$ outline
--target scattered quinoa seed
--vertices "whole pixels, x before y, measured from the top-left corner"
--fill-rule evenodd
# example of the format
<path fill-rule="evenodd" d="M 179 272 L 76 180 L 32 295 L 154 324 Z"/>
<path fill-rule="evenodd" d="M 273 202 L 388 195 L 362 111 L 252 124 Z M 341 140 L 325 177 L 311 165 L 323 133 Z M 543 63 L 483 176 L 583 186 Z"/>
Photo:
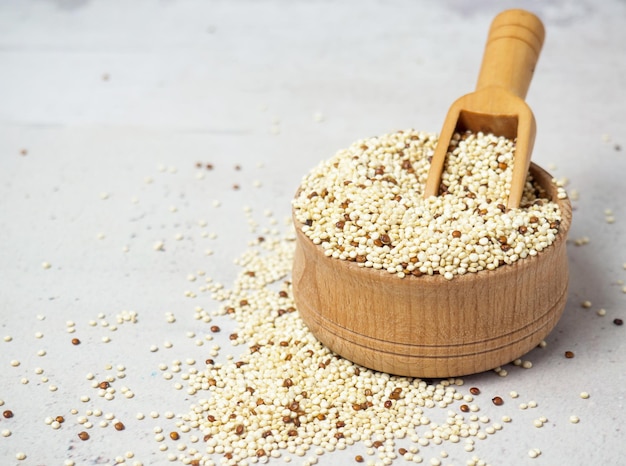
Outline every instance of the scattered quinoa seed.
<path fill-rule="evenodd" d="M 147 423 L 144 413 L 137 413 L 126 434 L 110 432 L 126 430 L 119 402 L 132 403 L 135 361 L 115 359 L 125 330 L 137 321 L 135 312 L 121 311 L 114 318 L 96 310 L 97 318 L 65 322 L 65 335 L 80 332 L 85 344 L 73 351 L 87 351 L 96 330 L 102 342 L 110 342 L 109 331 L 120 337 L 103 349 L 97 367 L 83 367 L 77 372 L 91 370 L 79 386 L 100 403 L 111 401 L 111 412 L 102 412 L 88 395 L 77 396 L 81 407 L 45 413 L 44 423 L 56 436 L 75 435 L 72 425 L 80 425 L 79 439 L 85 441 L 97 430 L 91 445 L 96 445 L 100 435 L 128 436 L 140 426 L 168 461 L 196 466 L 214 464 L 272 464 L 277 459 L 309 466 L 319 463 L 323 454 L 354 448 L 353 462 L 384 466 L 397 462 L 443 464 L 450 443 L 460 444 L 459 452 L 474 452 L 477 440 L 489 439 L 512 421 L 510 415 L 491 421 L 493 407 L 479 405 L 480 388 L 473 386 L 466 391 L 463 379 L 425 380 L 383 374 L 361 367 L 337 355 L 316 340 L 300 318 L 294 302 L 291 270 L 295 232 L 278 232 L 277 217 L 270 209 L 263 212 L 263 224 L 254 222 L 251 207 L 244 207 L 251 235 L 248 249 L 234 262 L 241 270 L 228 290 L 207 274 L 214 268 L 185 270 L 186 298 L 196 298 L 192 314 L 164 312 L 171 340 L 156 346 L 135 335 L 139 353 L 151 361 L 151 375 L 157 375 L 156 387 L 166 386 L 190 404 L 188 411 L 174 412 L 176 404 L 155 406 Z M 439 274 L 447 280 L 509 264 L 537 254 L 551 245 L 559 231 L 560 210 L 528 176 L 521 208 L 508 213 L 505 207 L 514 160 L 515 142 L 487 134 L 456 134 L 451 146 L 439 196 L 425 200 L 421 191 L 437 136 L 410 130 L 360 140 L 311 171 L 304 179 L 292 207 L 297 227 L 331 259 L 342 260 L 410 279 Z M 187 217 L 185 193 L 172 193 L 158 211 L 177 212 L 175 225 L 144 225 L 153 232 L 144 240 L 143 250 L 167 251 L 197 246 L 207 257 L 215 253 L 203 243 L 218 237 L 209 231 L 220 217 L 209 214 L 206 221 Z M 34 369 L 40 380 L 22 389 L 33 390 L 41 383 L 50 391 L 67 387 L 52 365 Z M 144 464 L 120 443 L 108 462 L 138 466 Z M 210 180 L 214 166 L 199 159 L 191 173 Z M 245 197 L 249 181 L 224 182 Z M 10 352 L 7 360 L 15 368 L 29 356 Z M 467 466 L 486 465 L 476 456 L 468 455 Z M 532 362 L 519 359 L 512 362 L 516 367 L 531 368 Z M 3 422 L 11 428 L 13 411 L 6 409 Z M 175 167 L 157 166 L 160 173 L 176 173 Z M 494 406 L 504 405 L 503 395 L 490 398 Z M 237 350 L 228 355 L 220 346 L 226 342 Z M 149 254 L 159 266 L 167 255 Z M 541 416 L 531 422 L 541 428 L 548 420 Z M 538 403 L 528 400 L 519 409 L 535 408 Z M 475 163 L 478 152 L 484 153 L 484 165 Z M 534 448 L 527 453 L 534 459 L 542 453 Z M 494 370 L 501 377 L 506 376 L 508 367 Z M 218 256 L 221 251 L 218 240 L 211 245 Z M 21 423 L 25 413 L 14 404 Z M 215 306 L 205 305 L 207 297 L 219 303 Z M 12 436 L 8 428 L 1 430 L 2 437 Z M 71 338 L 71 345 L 81 345 L 80 338 Z M 578 423 L 578 416 L 570 415 L 569 422 Z M 21 378 L 22 368 L 10 370 Z M 66 459 L 64 466 L 74 466 L 74 460 Z M 214 200 L 211 206 L 220 207 L 222 201 Z M 142 250 L 134 245 L 125 252 Z M 50 346 L 51 358 L 59 356 Z M 176 339 L 181 330 L 186 339 Z M 4 347 L 14 351 L 16 343 Z M 557 197 L 567 196 L 562 188 Z"/>

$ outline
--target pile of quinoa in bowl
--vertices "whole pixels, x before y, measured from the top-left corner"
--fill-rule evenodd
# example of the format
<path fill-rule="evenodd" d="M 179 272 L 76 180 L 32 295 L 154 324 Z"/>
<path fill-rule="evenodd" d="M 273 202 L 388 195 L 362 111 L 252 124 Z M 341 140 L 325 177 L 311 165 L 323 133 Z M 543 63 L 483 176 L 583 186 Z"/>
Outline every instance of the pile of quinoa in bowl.
<path fill-rule="evenodd" d="M 423 191 L 437 140 L 437 134 L 406 130 L 357 141 L 320 164 L 305 176 L 292 203 L 295 223 L 313 243 L 320 246 L 326 257 L 353 262 L 362 267 L 385 270 L 399 277 L 441 274 L 448 281 L 459 275 L 493 269 L 537 254 L 555 241 L 561 222 L 561 212 L 555 200 L 550 199 L 529 173 L 519 208 L 506 210 L 514 160 L 515 142 L 506 138 L 480 133 L 455 134 L 451 142 L 441 180 L 440 195 L 424 198 Z M 566 198 L 565 190 L 558 188 L 558 198 Z"/>

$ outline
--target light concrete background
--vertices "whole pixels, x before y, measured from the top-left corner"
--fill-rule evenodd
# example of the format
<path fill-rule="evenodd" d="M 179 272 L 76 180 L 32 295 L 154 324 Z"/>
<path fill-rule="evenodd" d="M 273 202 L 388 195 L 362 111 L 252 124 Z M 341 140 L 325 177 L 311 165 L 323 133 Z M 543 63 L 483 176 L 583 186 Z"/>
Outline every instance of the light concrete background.
<path fill-rule="evenodd" d="M 228 287 L 239 270 L 233 263 L 253 236 L 242 209 L 247 204 L 262 225 L 268 209 L 280 220 L 289 215 L 289 202 L 301 178 L 317 162 L 359 138 L 410 127 L 438 132 L 447 107 L 455 98 L 473 89 L 489 22 L 501 10 L 515 5 L 535 12 L 546 22 L 547 38 L 527 100 L 537 117 L 538 129 L 533 159 L 559 178 L 569 178 L 569 192 L 578 192 L 570 238 L 570 297 L 564 316 L 544 347 L 523 357 L 533 362 L 532 370 L 509 366 L 507 378 L 490 372 L 464 378 L 467 387 L 478 384 L 486 393 L 520 392 L 519 400 L 506 399 L 506 413 L 514 419 L 502 431 L 478 443 L 473 454 L 451 446 L 421 448 L 426 464 L 435 457 L 447 465 L 463 465 L 475 455 L 493 465 L 560 465 L 623 464 L 626 457 L 623 422 L 626 385 L 626 327 L 613 325 L 613 318 L 626 318 L 626 213 L 623 184 L 626 167 L 626 3 L 622 1 L 352 1 L 163 1 L 17 0 L 0 2 L 0 331 L 7 341 L 0 341 L 0 400 L 16 414 L 12 419 L 0 418 L 0 430 L 10 430 L 12 435 L 0 438 L 0 464 L 62 465 L 67 458 L 79 464 L 112 464 L 128 450 L 136 454 L 125 463 L 168 464 L 167 453 L 160 452 L 152 428 L 173 425 L 164 412 L 185 413 L 194 400 L 162 378 L 157 365 L 191 357 L 203 362 L 206 348 L 196 346 L 187 333 L 206 334 L 207 328 L 192 318 L 195 305 L 218 308 L 206 295 L 190 300 L 188 274 L 201 269 Z M 127 366 L 125 383 L 138 395 L 133 399 L 79 401 L 83 394 L 93 394 L 85 373 L 103 374 L 107 363 Z M 128 428 L 121 434 L 94 425 L 91 442 L 76 441 L 76 418 L 89 408 L 124 418 Z M 138 324 L 124 324 L 115 332 L 88 323 L 102 314 L 112 323 L 123 309 L 139 313 Z M 318 464 L 350 464 L 363 446 L 320 456 Z M 59 431 L 51 429 L 43 419 L 63 413 L 68 420 Z M 74 321 L 83 345 L 72 347 L 66 321 Z M 135 413 L 158 411 L 160 418 L 136 421 Z M 196 162 L 216 165 L 198 180 Z M 535 399 L 539 407 L 521 411 L 517 404 Z M 483 414 L 497 419 L 505 411 L 487 408 Z M 549 420 L 542 429 L 531 424 L 542 415 Z M 543 453 L 534 460 L 527 455 L 532 447 Z M 166 323 L 166 312 L 175 313 L 176 323 Z M 156 241 L 164 241 L 165 251 L 153 250 Z M 224 353 L 235 352 L 224 336 Z M 566 349 L 575 352 L 575 359 L 564 359 Z M 580 424 L 569 423 L 570 415 L 580 416 Z M 218 234 L 216 239 L 202 236 L 204 231 Z M 225 318 L 219 325 L 234 328 Z"/>

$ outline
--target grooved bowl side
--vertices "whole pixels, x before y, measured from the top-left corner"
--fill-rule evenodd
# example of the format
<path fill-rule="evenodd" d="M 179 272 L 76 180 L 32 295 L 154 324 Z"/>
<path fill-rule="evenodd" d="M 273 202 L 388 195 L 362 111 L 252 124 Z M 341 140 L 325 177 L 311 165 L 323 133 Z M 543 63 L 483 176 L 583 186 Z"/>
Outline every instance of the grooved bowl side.
<path fill-rule="evenodd" d="M 554 328 L 564 309 L 567 297 L 568 275 L 566 239 L 571 221 L 571 206 L 568 199 L 558 200 L 551 176 L 537 165 L 531 164 L 531 172 L 536 181 L 560 207 L 562 220 L 557 238 L 553 244 L 538 254 L 495 269 L 465 274 L 448 281 L 439 275 L 399 278 L 385 271 L 360 267 L 354 263 L 326 257 L 321 247 L 316 245 L 304 234 L 296 222 L 296 249 L 293 268 L 293 291 L 297 307 L 303 319 L 317 338 L 335 352 L 363 366 L 392 374 L 430 378 L 460 376 L 492 369 L 520 357 L 538 344 Z"/>

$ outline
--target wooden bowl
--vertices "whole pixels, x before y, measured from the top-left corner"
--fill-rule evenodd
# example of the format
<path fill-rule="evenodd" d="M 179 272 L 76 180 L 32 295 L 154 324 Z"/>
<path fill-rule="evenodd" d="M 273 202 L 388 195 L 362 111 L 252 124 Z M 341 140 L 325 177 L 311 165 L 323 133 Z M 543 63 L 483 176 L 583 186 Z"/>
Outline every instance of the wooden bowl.
<path fill-rule="evenodd" d="M 553 244 L 537 254 L 497 268 L 458 276 L 449 281 L 439 275 L 401 278 L 387 272 L 359 266 L 352 262 L 330 258 L 301 231 L 300 224 L 296 221 L 296 248 L 293 269 L 293 291 L 296 305 L 303 319 L 315 336 L 336 353 L 358 364 L 375 370 L 399 375 L 429 378 L 461 376 L 492 369 L 515 360 L 539 344 L 555 326 L 563 311 L 567 300 L 568 270 L 566 239 L 571 222 L 571 206 L 568 199 L 558 199 L 552 176 L 535 164 L 531 164 L 530 170 L 537 184 L 545 189 L 548 198 L 560 206 L 562 220 L 557 237 Z"/>

